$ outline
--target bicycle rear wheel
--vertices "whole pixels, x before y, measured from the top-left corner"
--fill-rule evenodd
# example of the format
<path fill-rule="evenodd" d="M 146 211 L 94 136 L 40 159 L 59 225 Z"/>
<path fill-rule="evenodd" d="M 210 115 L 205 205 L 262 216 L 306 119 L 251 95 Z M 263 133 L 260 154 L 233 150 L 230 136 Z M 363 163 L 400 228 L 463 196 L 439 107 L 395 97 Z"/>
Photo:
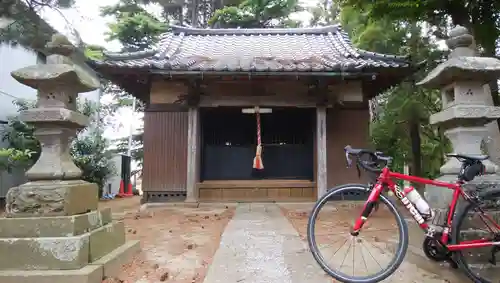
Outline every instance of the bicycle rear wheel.
<path fill-rule="evenodd" d="M 477 203 L 468 202 L 453 220 L 452 239 L 452 244 L 459 244 L 464 241 L 479 240 L 500 242 L 500 233 L 499 229 L 495 227 L 499 222 L 494 223 L 489 220 L 499 219 L 492 214 L 498 214 L 500 209 L 500 190 L 496 189 L 479 194 L 480 201 Z M 470 279 L 477 283 L 494 283 L 498 282 L 498 275 L 500 271 L 500 249 L 495 251 L 492 246 L 485 248 L 474 248 L 461 250 L 455 252 L 456 261 L 460 267 Z M 498 263 L 494 264 L 490 261 L 493 253 L 496 253 Z"/>
<path fill-rule="evenodd" d="M 367 185 L 355 184 L 348 184 L 334 188 L 318 200 L 309 218 L 307 234 L 309 246 L 314 258 L 325 272 L 340 282 L 349 283 L 373 283 L 382 281 L 395 272 L 402 262 L 408 247 L 408 228 L 406 222 L 393 203 L 385 195 L 380 195 L 379 202 L 379 210 L 372 212 L 358 236 L 350 236 L 350 230 L 353 222 L 361 213 L 362 205 L 353 203 L 342 204 L 343 195 L 368 195 L 370 189 Z M 334 258 L 334 263 L 340 263 L 340 268 L 332 268 L 327 261 L 327 257 L 319 250 L 324 246 L 323 241 L 327 242 L 326 246 L 331 247 L 330 250 L 336 253 L 329 258 Z M 316 232 L 316 228 L 324 231 L 333 225 L 335 225 L 333 238 Z M 333 216 L 322 217 L 319 212 L 332 212 Z M 354 275 L 355 271 L 364 271 L 368 273 L 374 272 L 372 274 Z M 388 224 L 390 219 L 386 217 L 395 217 L 395 224 Z M 334 221 L 324 225 L 320 224 L 324 220 Z M 327 204 L 331 199 L 335 203 L 333 207 Z M 388 263 L 386 267 L 382 267 L 379 261 Z M 387 256 L 389 251 L 394 251 L 394 256 Z M 382 225 L 382 229 L 377 229 L 372 226 Z M 346 209 L 354 208 L 352 212 L 346 213 Z M 347 250 L 339 253 L 340 257 L 335 256 L 342 249 Z M 346 255 L 352 250 L 352 257 Z M 392 227 L 394 235 L 390 233 Z M 379 271 L 372 272 L 379 267 Z M 391 239 L 396 234 L 396 239 Z M 374 259 L 377 264 L 372 264 Z"/>

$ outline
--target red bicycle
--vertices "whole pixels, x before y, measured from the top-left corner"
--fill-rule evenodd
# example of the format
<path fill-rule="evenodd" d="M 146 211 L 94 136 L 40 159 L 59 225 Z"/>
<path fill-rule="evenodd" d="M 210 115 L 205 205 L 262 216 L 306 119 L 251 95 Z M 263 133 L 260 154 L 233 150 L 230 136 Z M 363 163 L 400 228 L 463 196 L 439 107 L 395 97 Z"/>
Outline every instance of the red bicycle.
<path fill-rule="evenodd" d="M 500 270 L 496 265 L 496 255 L 500 250 L 500 226 L 495 220 L 495 213 L 500 207 L 500 188 L 476 188 L 469 191 L 464 185 L 485 172 L 485 167 L 482 162 L 489 157 L 485 155 L 474 156 L 458 154 L 448 154 L 449 158 L 456 158 L 462 163 L 462 169 L 455 183 L 427 179 L 393 172 L 389 169 L 392 159 L 380 152 L 352 148 L 346 145 L 345 150 L 348 167 L 352 165 L 351 157 L 356 157 L 356 166 L 372 174 L 374 181 L 370 184 L 347 184 L 333 188 L 318 200 L 310 216 L 308 224 L 308 243 L 314 257 L 324 271 L 339 281 L 347 283 L 371 283 L 383 280 L 395 273 L 402 263 L 407 251 L 409 243 L 408 225 L 404 216 L 385 192 L 392 191 L 426 235 L 423 247 L 426 256 L 435 261 L 447 261 L 455 268 L 460 267 L 473 282 L 486 283 L 500 282 Z M 436 217 L 426 202 L 413 187 L 402 188 L 396 184 L 395 180 L 403 180 L 436 186 L 453 190 L 453 195 L 448 212 L 444 217 Z M 324 247 L 333 253 L 334 263 L 341 264 L 336 270 L 330 266 L 324 253 L 319 250 Z M 355 202 L 342 203 L 338 200 L 358 199 L 364 196 L 368 199 L 361 206 Z M 347 219 L 354 213 L 349 211 L 350 207 L 357 210 L 353 224 Z M 320 212 L 333 213 L 329 216 L 320 216 Z M 352 257 L 346 257 L 349 250 L 354 250 Z M 372 274 L 366 274 L 379 267 L 379 271 Z M 390 225 L 391 216 L 395 218 L 395 223 Z M 478 228 L 479 224 L 486 224 L 484 229 Z M 377 264 L 367 262 L 372 259 L 376 260 Z M 383 268 L 379 261 L 388 263 Z M 494 209 L 494 213 L 488 213 L 487 209 Z M 361 271 L 362 275 L 353 275 L 357 271 Z M 366 248 L 369 252 L 363 252 L 361 248 Z M 340 257 L 335 256 L 340 252 Z M 387 255 L 394 252 L 393 256 Z"/>

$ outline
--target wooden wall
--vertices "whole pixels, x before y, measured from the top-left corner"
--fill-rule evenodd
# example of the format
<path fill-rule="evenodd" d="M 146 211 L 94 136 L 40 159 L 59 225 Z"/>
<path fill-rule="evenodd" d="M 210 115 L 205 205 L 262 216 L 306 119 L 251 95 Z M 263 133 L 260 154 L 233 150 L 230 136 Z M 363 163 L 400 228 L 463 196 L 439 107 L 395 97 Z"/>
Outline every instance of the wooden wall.
<path fill-rule="evenodd" d="M 187 175 L 187 148 L 188 116 L 187 112 L 162 112 L 157 108 L 156 112 L 146 111 L 145 116 L 143 190 L 147 192 L 185 192 Z M 345 183 L 366 182 L 358 179 L 356 168 L 346 169 L 344 147 L 347 143 L 354 147 L 369 147 L 369 109 L 336 109 L 328 109 L 327 116 L 327 158 L 328 188 Z M 265 200 L 271 197 L 278 201 L 292 200 L 299 201 L 316 199 L 316 182 L 309 182 L 305 184 L 279 184 L 262 182 L 258 184 L 240 184 L 237 189 L 234 184 L 216 183 L 197 185 L 201 197 L 211 201 L 224 200 L 234 200 L 242 198 L 249 200 Z M 184 84 L 172 82 L 158 81 L 152 84 L 150 96 L 151 110 L 155 106 L 173 103 L 179 96 L 188 92 Z M 335 87 L 344 101 L 353 102 L 359 101 L 360 86 L 358 82 L 347 82 L 342 85 Z M 221 98 L 228 98 L 224 93 L 236 96 L 242 93 L 234 92 L 233 83 L 211 86 L 207 94 Z M 272 94 L 278 85 L 266 88 Z M 225 185 L 230 185 L 233 191 L 226 193 Z M 214 191 L 213 195 L 204 195 L 210 191 Z M 288 89 L 295 84 L 289 82 Z M 242 191 L 241 195 L 234 195 L 238 191 Z M 300 92 L 306 92 L 303 86 Z M 206 101 L 207 104 L 214 103 Z M 207 99 L 206 95 L 202 100 Z"/>
<path fill-rule="evenodd" d="M 187 112 L 150 112 L 146 111 L 144 117 L 144 147 L 143 190 L 156 192 L 163 191 L 186 191 L 187 165 L 187 145 L 188 117 Z"/>
<path fill-rule="evenodd" d="M 348 169 L 346 166 L 345 154 L 343 149 L 346 145 L 350 145 L 355 148 L 369 148 L 369 113 L 368 109 L 328 109 L 327 114 L 327 178 L 328 188 L 338 185 L 349 183 L 364 183 L 367 179 L 359 179 L 357 171 L 355 167 Z"/>
<path fill-rule="evenodd" d="M 199 196 L 200 200 L 209 202 L 224 201 L 234 201 L 265 202 L 269 201 L 290 202 L 313 201 L 316 199 L 316 195 L 315 182 L 303 180 L 241 180 L 236 181 L 208 181 L 198 184 Z"/>

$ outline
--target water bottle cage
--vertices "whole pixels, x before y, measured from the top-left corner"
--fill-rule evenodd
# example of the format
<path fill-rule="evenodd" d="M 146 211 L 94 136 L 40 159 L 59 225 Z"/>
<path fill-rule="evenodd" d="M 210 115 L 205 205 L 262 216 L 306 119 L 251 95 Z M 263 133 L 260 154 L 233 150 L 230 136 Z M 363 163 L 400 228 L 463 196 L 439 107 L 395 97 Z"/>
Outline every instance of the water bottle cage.
<path fill-rule="evenodd" d="M 481 161 L 465 161 L 462 163 L 462 167 L 459 176 L 458 176 L 460 180 L 468 182 L 472 181 L 475 177 L 482 175 L 485 173 L 485 168 L 484 163 L 483 165 Z"/>

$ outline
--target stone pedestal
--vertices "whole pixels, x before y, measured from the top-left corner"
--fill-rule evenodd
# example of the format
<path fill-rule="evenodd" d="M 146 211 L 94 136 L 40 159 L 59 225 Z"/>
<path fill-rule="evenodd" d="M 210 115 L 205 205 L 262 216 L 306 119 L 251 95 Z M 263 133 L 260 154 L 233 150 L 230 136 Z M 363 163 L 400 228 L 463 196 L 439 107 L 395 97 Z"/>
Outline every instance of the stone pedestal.
<path fill-rule="evenodd" d="M 117 275 L 122 264 L 126 262 L 132 254 L 139 250 L 139 242 L 126 242 L 124 224 L 120 222 L 113 222 L 110 209 L 98 210 L 98 190 L 97 185 L 80 180 L 81 171 L 72 161 L 69 151 L 71 141 L 75 136 L 78 129 L 86 125 L 88 117 L 76 112 L 76 99 L 78 93 L 94 90 L 99 87 L 99 80 L 72 63 L 68 57 L 75 49 L 65 38 L 57 34 L 47 46 L 52 53 L 47 59 L 47 64 L 27 67 L 12 73 L 13 77 L 22 83 L 39 90 L 37 108 L 28 110 L 21 113 L 22 120 L 35 126 L 35 134 L 41 144 L 42 153 L 38 161 L 26 174 L 29 182 L 9 190 L 6 199 L 6 217 L 0 219 L 0 283 L 101 283 L 104 277 Z"/>

